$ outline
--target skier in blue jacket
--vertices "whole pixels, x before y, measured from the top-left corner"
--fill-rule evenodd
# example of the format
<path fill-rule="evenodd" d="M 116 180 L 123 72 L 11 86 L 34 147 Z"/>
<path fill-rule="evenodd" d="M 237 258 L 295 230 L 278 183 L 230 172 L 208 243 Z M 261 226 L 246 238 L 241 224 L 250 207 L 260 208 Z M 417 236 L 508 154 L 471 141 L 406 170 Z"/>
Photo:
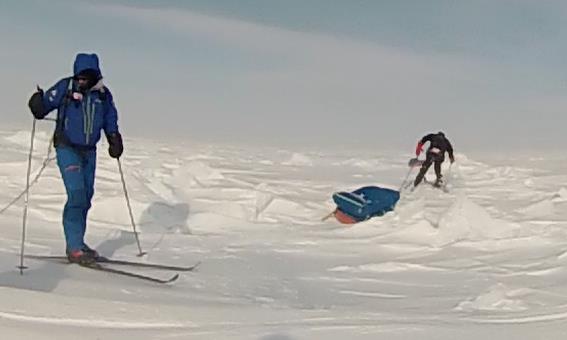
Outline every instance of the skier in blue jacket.
<path fill-rule="evenodd" d="M 63 224 L 66 243 L 66 254 L 71 263 L 90 264 L 96 261 L 99 254 L 84 242 L 88 214 L 94 192 L 96 161 L 96 147 L 103 129 L 109 144 L 109 153 L 111 157 L 118 158 L 122 155 L 123 145 L 117 122 L 117 112 L 111 92 L 103 83 L 97 54 L 77 54 L 74 64 L 73 77 L 64 78 L 45 92 L 38 87 L 38 91 L 30 97 L 29 106 L 35 119 L 42 119 L 53 110 L 57 109 L 57 120 L 54 137 L 58 166 L 66 189 L 67 199 L 63 212 Z"/>

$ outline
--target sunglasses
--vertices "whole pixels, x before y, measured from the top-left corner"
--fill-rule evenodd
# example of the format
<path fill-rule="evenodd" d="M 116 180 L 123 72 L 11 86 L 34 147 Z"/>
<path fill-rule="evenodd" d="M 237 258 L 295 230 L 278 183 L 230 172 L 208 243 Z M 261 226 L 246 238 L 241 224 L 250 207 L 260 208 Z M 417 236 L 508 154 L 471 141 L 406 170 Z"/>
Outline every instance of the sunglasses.
<path fill-rule="evenodd" d="M 88 81 L 89 80 L 85 77 L 77 77 L 77 81 L 84 82 Z"/>

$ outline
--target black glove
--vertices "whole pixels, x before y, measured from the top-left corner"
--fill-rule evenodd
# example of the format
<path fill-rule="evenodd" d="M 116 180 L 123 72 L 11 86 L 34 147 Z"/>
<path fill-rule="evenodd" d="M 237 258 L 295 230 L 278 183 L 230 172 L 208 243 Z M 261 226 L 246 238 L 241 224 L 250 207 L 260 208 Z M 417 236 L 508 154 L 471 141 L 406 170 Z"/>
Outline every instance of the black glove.
<path fill-rule="evenodd" d="M 44 91 L 38 86 L 36 91 L 30 98 L 28 102 L 28 105 L 31 111 L 31 112 L 36 119 L 42 119 L 46 116 L 45 109 L 43 103 Z"/>
<path fill-rule="evenodd" d="M 453 155 L 450 155 L 449 158 L 450 158 L 450 162 L 451 164 L 455 162 L 455 159 Z"/>
<path fill-rule="evenodd" d="M 108 149 L 110 157 L 114 158 L 118 158 L 122 155 L 123 151 L 123 144 L 121 134 L 118 132 L 110 134 L 106 136 L 109 144 L 109 149 Z"/>

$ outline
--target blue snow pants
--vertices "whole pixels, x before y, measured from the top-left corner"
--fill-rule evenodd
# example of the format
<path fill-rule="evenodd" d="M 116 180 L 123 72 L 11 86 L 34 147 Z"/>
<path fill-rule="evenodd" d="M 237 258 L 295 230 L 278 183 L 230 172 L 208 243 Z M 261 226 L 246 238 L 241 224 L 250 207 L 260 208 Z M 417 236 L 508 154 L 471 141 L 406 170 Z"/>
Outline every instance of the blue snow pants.
<path fill-rule="evenodd" d="M 66 243 L 66 249 L 67 253 L 74 251 L 83 249 L 85 247 L 84 238 L 86 230 L 87 216 L 89 210 L 91 206 L 91 202 L 94 192 L 94 187 L 96 164 L 96 149 L 81 150 L 66 146 L 60 146 L 56 148 L 57 162 L 65 187 L 67 196 L 67 200 L 63 212 L 63 224 Z"/>

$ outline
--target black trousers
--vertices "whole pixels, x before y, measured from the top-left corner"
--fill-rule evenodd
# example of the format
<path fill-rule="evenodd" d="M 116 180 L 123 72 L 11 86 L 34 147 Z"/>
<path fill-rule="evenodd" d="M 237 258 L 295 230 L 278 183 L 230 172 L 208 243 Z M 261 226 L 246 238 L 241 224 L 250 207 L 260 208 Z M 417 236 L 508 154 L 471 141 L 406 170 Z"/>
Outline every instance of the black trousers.
<path fill-rule="evenodd" d="M 426 159 L 422 165 L 420 170 L 414 182 L 414 186 L 419 185 L 432 164 L 434 164 L 434 168 L 437 179 L 437 181 L 440 181 L 442 177 L 441 170 L 441 166 L 444 161 L 444 154 L 440 153 L 427 152 Z"/>

